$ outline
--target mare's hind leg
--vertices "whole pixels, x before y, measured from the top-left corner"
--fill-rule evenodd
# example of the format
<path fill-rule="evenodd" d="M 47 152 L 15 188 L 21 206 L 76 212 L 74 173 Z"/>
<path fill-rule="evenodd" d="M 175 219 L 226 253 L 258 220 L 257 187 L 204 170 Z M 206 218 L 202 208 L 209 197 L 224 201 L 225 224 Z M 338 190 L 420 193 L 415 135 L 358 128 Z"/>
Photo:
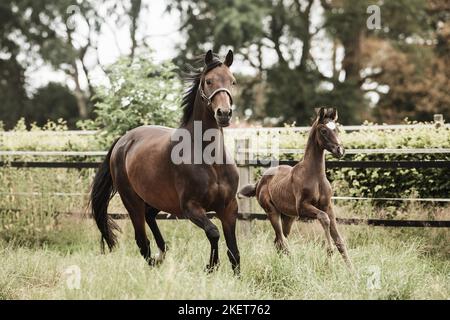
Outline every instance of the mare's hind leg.
<path fill-rule="evenodd" d="M 210 256 L 209 263 L 206 268 L 208 272 L 215 270 L 219 262 L 218 243 L 220 236 L 219 230 L 209 219 L 206 215 L 205 210 L 195 201 L 190 200 L 183 204 L 182 205 L 184 215 L 192 221 L 196 225 L 204 230 L 209 241 L 211 246 L 211 251 Z"/>
<path fill-rule="evenodd" d="M 145 226 L 145 204 L 143 200 L 129 187 L 123 185 L 118 190 L 123 203 L 128 212 L 134 228 L 135 232 L 135 240 L 140 250 L 141 254 L 144 258 L 150 265 L 154 265 L 154 261 L 151 257 L 150 243 L 146 235 Z"/>
<path fill-rule="evenodd" d="M 145 204 L 145 217 L 146 221 L 150 228 L 152 232 L 156 242 L 159 249 L 159 254 L 156 258 L 156 262 L 159 263 L 163 261 L 167 250 L 167 247 L 165 242 L 160 231 L 156 221 L 156 216 L 161 211 L 152 207 L 147 204 Z"/>

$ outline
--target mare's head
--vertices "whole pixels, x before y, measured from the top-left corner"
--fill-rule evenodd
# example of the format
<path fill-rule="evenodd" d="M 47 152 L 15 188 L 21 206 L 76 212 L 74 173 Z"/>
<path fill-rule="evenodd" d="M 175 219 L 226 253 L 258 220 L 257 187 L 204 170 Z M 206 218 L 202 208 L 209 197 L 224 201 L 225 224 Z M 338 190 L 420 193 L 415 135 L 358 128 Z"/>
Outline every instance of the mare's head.
<path fill-rule="evenodd" d="M 205 66 L 200 81 L 199 90 L 203 100 L 206 102 L 208 108 L 210 108 L 219 127 L 224 127 L 229 126 L 232 114 L 233 94 L 233 88 L 236 83 L 235 79 L 229 68 L 232 64 L 233 60 L 233 53 L 230 49 L 223 62 L 213 55 L 212 51 L 210 50 L 205 54 L 204 61 Z"/>
<path fill-rule="evenodd" d="M 316 141 L 315 142 L 323 149 L 327 150 L 333 154 L 336 158 L 340 158 L 345 154 L 345 150 L 338 136 L 338 130 L 336 122 L 338 118 L 338 114 L 336 108 L 327 108 L 321 107 L 317 112 L 316 118 L 314 122 L 312 130 L 316 131 L 315 137 Z"/>
<path fill-rule="evenodd" d="M 200 71 L 192 68 L 191 73 L 187 75 L 187 79 L 193 82 L 184 95 L 182 104 L 183 108 L 182 125 L 186 125 L 192 118 L 194 111 L 195 102 L 197 101 L 197 94 L 200 95 L 201 105 L 196 106 L 204 108 L 203 112 L 208 113 L 214 118 L 219 127 L 225 127 L 229 125 L 232 116 L 233 94 L 233 88 L 237 82 L 229 69 L 233 62 L 233 53 L 230 49 L 224 61 L 221 60 L 209 50 L 202 58 L 203 67 Z"/>

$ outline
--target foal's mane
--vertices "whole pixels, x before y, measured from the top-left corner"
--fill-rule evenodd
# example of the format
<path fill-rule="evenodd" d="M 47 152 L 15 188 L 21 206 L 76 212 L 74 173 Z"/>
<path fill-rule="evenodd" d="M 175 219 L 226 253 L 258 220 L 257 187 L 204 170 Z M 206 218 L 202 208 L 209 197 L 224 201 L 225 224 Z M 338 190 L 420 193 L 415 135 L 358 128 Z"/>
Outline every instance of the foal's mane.
<path fill-rule="evenodd" d="M 183 77 L 185 82 L 190 84 L 189 85 L 183 96 L 181 105 L 183 112 L 181 119 L 181 126 L 185 126 L 190 119 L 193 113 L 195 101 L 198 89 L 199 89 L 203 75 L 207 73 L 213 69 L 223 64 L 215 54 L 213 59 L 208 65 L 204 65 L 202 69 L 196 68 L 191 65 L 187 65 L 188 71 L 184 73 Z M 195 64 L 199 64 L 203 62 L 205 55 L 196 58 Z"/>

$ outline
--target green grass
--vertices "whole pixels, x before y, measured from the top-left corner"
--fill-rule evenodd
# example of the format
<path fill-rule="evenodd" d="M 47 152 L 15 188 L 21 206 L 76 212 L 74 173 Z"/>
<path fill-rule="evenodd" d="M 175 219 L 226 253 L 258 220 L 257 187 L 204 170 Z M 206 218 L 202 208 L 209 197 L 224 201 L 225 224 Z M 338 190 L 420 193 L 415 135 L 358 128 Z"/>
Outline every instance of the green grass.
<path fill-rule="evenodd" d="M 217 272 L 207 275 L 204 270 L 209 254 L 209 244 L 203 232 L 188 221 L 163 221 L 159 223 L 170 249 L 163 264 L 154 268 L 149 267 L 140 256 L 133 238 L 133 230 L 129 221 L 122 221 L 123 232 L 120 237 L 118 248 L 111 253 L 101 255 L 99 247 L 99 234 L 92 221 L 72 218 L 63 220 L 55 227 L 47 231 L 43 230 L 29 235 L 15 236 L 4 237 L 4 233 L 0 233 L 0 258 L 2 265 L 0 276 L 0 299 L 341 299 L 450 299 L 449 231 L 433 229 L 396 229 L 356 226 L 340 226 L 349 248 L 349 253 L 357 270 L 353 275 L 348 272 L 340 256 L 336 253 L 328 259 L 325 252 L 323 232 L 317 222 L 296 224 L 289 241 L 292 254 L 287 256 L 277 254 L 273 245 L 273 232 L 268 222 L 238 223 L 238 238 L 242 260 L 242 275 L 239 279 L 233 276 L 226 254 L 223 236 L 220 242 L 221 265 Z M 64 271 L 73 264 L 81 269 L 80 289 L 69 289 L 66 282 L 69 276 Z M 366 285 L 374 270 L 380 270 L 380 288 L 371 289 Z M 156 247 L 152 239 L 153 253 Z"/>

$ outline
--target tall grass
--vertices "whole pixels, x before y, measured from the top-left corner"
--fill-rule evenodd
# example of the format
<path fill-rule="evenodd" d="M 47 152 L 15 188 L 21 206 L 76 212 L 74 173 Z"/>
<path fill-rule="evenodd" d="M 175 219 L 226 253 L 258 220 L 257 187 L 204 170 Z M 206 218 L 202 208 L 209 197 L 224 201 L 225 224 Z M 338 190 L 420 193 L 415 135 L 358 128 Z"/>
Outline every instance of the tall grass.
<path fill-rule="evenodd" d="M 328 259 L 323 243 L 323 232 L 317 223 L 297 223 L 289 240 L 291 256 L 279 255 L 273 247 L 273 232 L 268 222 L 254 222 L 244 228 L 242 221 L 238 226 L 238 237 L 242 259 L 242 275 L 239 279 L 233 276 L 226 254 L 224 240 L 220 242 L 221 264 L 217 272 L 208 275 L 204 271 L 209 252 L 208 242 L 202 231 L 187 221 L 160 221 L 161 229 L 170 247 L 165 261 L 159 267 L 151 268 L 142 259 L 134 242 L 130 221 L 121 221 L 123 232 L 120 237 L 119 247 L 111 253 L 102 255 L 99 249 L 99 235 L 91 220 L 73 218 L 62 221 L 59 228 L 48 232 L 45 240 L 38 243 L 29 242 L 18 244 L 13 241 L 0 240 L 0 258 L 2 262 L 2 270 L 0 274 L 0 298 L 7 299 L 219 299 L 448 299 L 450 295 L 450 270 L 449 255 L 437 255 L 429 248 L 444 240 L 443 246 L 448 248 L 449 231 L 443 230 L 421 229 L 415 232 L 382 228 L 355 226 L 342 227 L 356 270 L 354 274 L 348 272 L 340 256 L 336 253 Z M 66 283 L 68 278 L 64 271 L 73 264 L 81 269 L 80 289 L 70 289 Z M 372 288 L 369 284 L 375 272 L 380 274 L 379 287 Z M 157 247 L 152 240 L 153 251 Z"/>

